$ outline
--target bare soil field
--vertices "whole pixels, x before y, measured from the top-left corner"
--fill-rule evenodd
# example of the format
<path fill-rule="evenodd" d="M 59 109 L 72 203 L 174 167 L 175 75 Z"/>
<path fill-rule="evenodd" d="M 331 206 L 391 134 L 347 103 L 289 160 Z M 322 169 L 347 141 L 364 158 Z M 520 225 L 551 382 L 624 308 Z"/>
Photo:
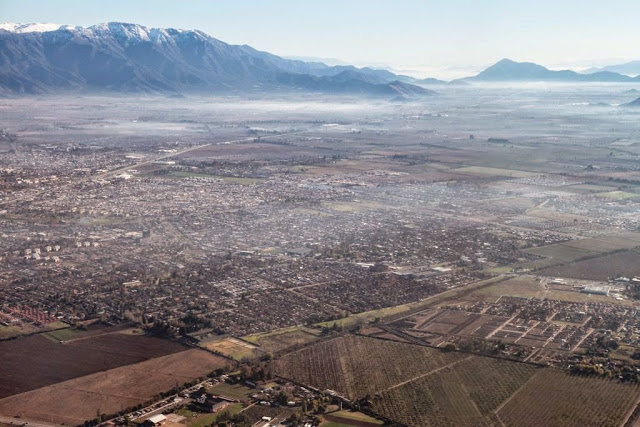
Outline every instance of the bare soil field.
<path fill-rule="evenodd" d="M 63 343 L 38 335 L 0 342 L 0 354 L 4 355 L 0 369 L 0 398 L 24 392 L 71 379 L 122 366 L 140 362 L 153 358 L 187 350 L 187 348 L 179 344 L 157 338 L 121 333 L 111 333 L 102 335 L 79 338 Z"/>
<path fill-rule="evenodd" d="M 178 385 L 206 375 L 216 369 L 226 366 L 229 361 L 196 348 L 176 353 L 66 381 L 0 400 L 0 414 L 11 417 L 18 416 L 28 419 L 76 425 L 97 417 L 97 413 L 104 414 L 111 414 L 147 401 L 155 395 Z"/>

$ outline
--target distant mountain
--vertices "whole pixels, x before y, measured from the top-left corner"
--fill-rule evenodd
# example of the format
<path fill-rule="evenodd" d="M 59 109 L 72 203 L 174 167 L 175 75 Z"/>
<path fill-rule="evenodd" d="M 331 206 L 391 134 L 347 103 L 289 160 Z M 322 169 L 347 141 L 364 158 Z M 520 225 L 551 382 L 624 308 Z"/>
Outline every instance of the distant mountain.
<path fill-rule="evenodd" d="M 255 92 L 300 90 L 328 93 L 394 96 L 421 96 L 435 94 L 429 90 L 399 81 L 402 77 L 385 70 L 339 66 L 285 59 L 247 46 L 230 45 L 197 30 L 186 30 L 150 28 L 135 24 L 113 22 L 87 27 L 58 26 L 51 24 L 0 24 L 0 93 L 45 93 L 69 91 L 103 91 L 180 94 L 185 93 Z"/>
<path fill-rule="evenodd" d="M 584 71 L 585 74 L 590 74 L 598 72 L 607 71 L 629 76 L 640 76 L 640 60 L 635 60 L 623 64 L 611 65 L 603 67 L 597 68 L 591 68 Z"/>
<path fill-rule="evenodd" d="M 589 74 L 581 74 L 570 70 L 554 71 L 537 64 L 528 62 L 517 62 L 507 59 L 503 59 L 473 77 L 462 80 L 493 82 L 502 81 L 547 81 L 570 82 L 631 82 L 635 80 L 630 77 L 621 75 L 613 72 L 605 71 Z"/>
<path fill-rule="evenodd" d="M 461 80 L 446 81 L 433 78 L 426 78 L 419 80 L 415 79 L 409 82 L 416 84 L 424 85 L 429 86 L 464 86 L 470 84 L 464 80 L 460 79 Z"/>
<path fill-rule="evenodd" d="M 630 103 L 624 104 L 621 106 L 628 107 L 640 107 L 640 98 L 638 98 Z"/>

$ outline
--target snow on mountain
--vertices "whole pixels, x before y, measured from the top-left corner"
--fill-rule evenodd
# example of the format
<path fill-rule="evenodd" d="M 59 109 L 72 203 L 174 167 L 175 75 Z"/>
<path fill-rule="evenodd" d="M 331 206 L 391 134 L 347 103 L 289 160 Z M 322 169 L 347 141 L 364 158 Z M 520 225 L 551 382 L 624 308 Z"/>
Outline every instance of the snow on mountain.
<path fill-rule="evenodd" d="M 43 93 L 69 90 L 168 93 L 207 93 L 235 91 L 307 91 L 346 94 L 361 94 L 381 96 L 420 96 L 434 94 L 424 88 L 397 81 L 401 77 L 387 71 L 349 66 L 328 66 L 324 64 L 289 60 L 245 46 L 231 45 L 216 39 L 199 30 L 187 30 L 152 28 L 130 23 L 110 22 L 87 27 L 61 26 L 50 24 L 1 24 L 0 31 L 0 93 Z"/>
<path fill-rule="evenodd" d="M 3 30 L 16 33 L 48 32 L 58 30 L 61 26 L 61 25 L 50 23 L 29 23 L 25 24 L 19 23 L 0 23 L 0 30 Z"/>

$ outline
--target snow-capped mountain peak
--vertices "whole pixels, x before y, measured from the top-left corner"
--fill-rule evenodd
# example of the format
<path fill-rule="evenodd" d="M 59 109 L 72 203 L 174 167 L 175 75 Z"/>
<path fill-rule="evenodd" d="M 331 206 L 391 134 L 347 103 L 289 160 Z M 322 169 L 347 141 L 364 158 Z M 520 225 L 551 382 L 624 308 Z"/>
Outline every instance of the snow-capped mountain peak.
<path fill-rule="evenodd" d="M 50 23 L 28 23 L 24 24 L 20 23 L 0 23 L 0 30 L 3 30 L 16 33 L 46 32 L 58 30 L 61 26 L 61 25 Z"/>

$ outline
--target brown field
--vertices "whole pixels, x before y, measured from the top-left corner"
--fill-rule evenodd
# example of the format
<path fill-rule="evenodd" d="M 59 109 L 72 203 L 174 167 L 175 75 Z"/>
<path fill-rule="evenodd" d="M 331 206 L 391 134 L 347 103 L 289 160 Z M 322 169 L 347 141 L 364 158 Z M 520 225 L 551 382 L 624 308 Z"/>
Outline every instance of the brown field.
<path fill-rule="evenodd" d="M 10 417 L 19 416 L 23 418 L 49 422 L 77 425 L 96 417 L 98 413 L 111 414 L 144 402 L 161 392 L 205 375 L 218 368 L 226 366 L 229 361 L 201 350 L 191 349 L 185 351 L 85 376 L 45 387 L 0 400 L 0 414 Z"/>
<path fill-rule="evenodd" d="M 315 344 L 287 355 L 275 361 L 276 374 L 289 379 L 321 389 L 330 389 L 354 398 L 373 394 L 436 369 L 463 359 L 468 356 L 460 353 L 448 353 L 437 349 L 372 338 L 351 335 Z"/>
<path fill-rule="evenodd" d="M 0 398 L 98 372 L 186 350 L 188 348 L 179 344 L 157 338 L 116 332 L 101 335 L 75 339 L 62 344 L 41 335 L 37 335 L 0 342 L 0 352 L 3 356 L 0 368 Z"/>
<path fill-rule="evenodd" d="M 640 386 L 620 383 L 614 380 L 574 376 L 558 370 L 544 369 L 531 379 L 523 388 L 516 392 L 508 402 L 496 412 L 499 417 L 506 426 L 619 426 L 623 424 L 627 415 L 635 408 L 635 404 L 640 395 Z"/>

